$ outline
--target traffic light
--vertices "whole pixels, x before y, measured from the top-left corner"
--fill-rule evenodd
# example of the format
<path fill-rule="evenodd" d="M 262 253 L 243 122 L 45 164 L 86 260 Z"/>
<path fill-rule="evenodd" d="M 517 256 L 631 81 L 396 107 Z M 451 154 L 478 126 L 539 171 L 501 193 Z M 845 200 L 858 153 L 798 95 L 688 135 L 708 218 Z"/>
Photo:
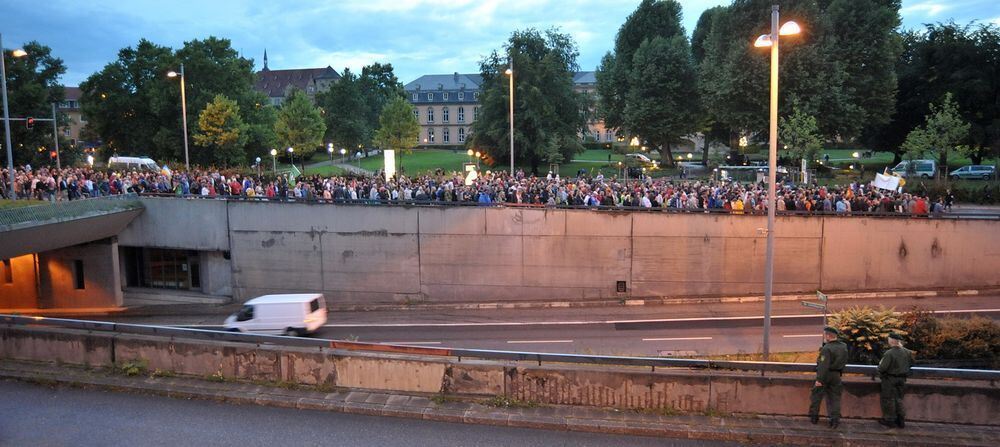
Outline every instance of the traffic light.
<path fill-rule="evenodd" d="M 32 117 L 28 117 L 26 120 L 26 129 L 31 130 L 33 129 L 35 123 L 35 119 Z"/>

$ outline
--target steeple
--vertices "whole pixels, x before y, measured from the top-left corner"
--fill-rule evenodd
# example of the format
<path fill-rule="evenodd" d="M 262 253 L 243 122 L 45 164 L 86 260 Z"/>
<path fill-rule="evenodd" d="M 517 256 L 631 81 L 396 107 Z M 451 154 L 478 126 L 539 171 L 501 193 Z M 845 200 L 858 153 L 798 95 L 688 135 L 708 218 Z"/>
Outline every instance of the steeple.
<path fill-rule="evenodd" d="M 263 67 L 262 70 L 268 70 L 268 59 L 266 49 L 264 49 L 263 63 Z"/>

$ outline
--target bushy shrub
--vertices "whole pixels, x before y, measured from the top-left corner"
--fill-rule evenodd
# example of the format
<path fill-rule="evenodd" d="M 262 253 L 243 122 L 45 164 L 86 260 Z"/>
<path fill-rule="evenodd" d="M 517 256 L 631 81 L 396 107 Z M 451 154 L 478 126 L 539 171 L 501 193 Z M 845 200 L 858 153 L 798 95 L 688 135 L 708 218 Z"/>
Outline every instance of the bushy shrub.
<path fill-rule="evenodd" d="M 829 325 L 837 328 L 841 331 L 843 340 L 847 343 L 849 354 L 849 363 L 877 364 L 886 348 L 886 338 L 891 332 L 904 333 L 900 318 L 895 314 L 894 310 L 881 307 L 877 309 L 869 307 L 854 307 L 832 314 L 829 320 Z"/>
<path fill-rule="evenodd" d="M 993 319 L 982 317 L 974 317 L 967 319 L 951 317 L 938 319 L 925 312 L 911 312 L 903 317 L 904 324 L 912 330 L 907 348 L 915 351 L 917 359 L 930 360 L 980 360 L 994 368 L 1000 367 L 1000 324 Z"/>

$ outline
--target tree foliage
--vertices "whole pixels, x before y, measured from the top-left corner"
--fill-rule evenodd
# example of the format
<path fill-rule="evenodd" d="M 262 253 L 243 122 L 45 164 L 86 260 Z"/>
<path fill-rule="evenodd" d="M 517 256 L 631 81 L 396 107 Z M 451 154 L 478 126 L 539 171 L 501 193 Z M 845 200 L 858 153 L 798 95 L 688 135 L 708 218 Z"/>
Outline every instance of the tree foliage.
<path fill-rule="evenodd" d="M 896 80 L 893 64 L 901 49 L 895 30 L 899 23 L 899 0 L 798 0 L 781 3 L 781 22 L 793 20 L 802 26 L 800 35 L 782 37 L 780 48 L 781 71 L 779 113 L 785 117 L 791 114 L 791 104 L 797 104 L 805 114 L 825 117 L 818 125 L 824 138 L 852 140 L 867 130 L 886 122 L 893 111 Z M 754 48 L 751 43 L 755 37 L 770 32 L 771 0 L 735 0 L 732 4 L 699 23 L 709 29 L 696 29 L 694 35 L 700 36 L 695 53 L 703 55 L 699 65 L 700 91 L 711 118 L 735 131 L 762 132 L 767 128 L 769 100 L 769 59 L 766 51 Z"/>
<path fill-rule="evenodd" d="M 420 126 L 413 112 L 413 107 L 403 96 L 396 96 L 384 108 L 379 119 L 379 127 L 375 136 L 375 141 L 378 146 L 385 149 L 393 149 L 408 153 L 416 146 L 420 131 Z"/>
<path fill-rule="evenodd" d="M 264 155 L 275 142 L 274 129 L 275 113 L 265 97 L 254 89 L 253 61 L 239 56 L 228 39 L 210 37 L 203 40 L 192 40 L 176 51 L 143 39 L 135 46 L 121 49 L 116 60 L 108 64 L 81 84 L 83 113 L 88 119 L 88 130 L 100 136 L 108 152 L 149 155 L 158 159 L 176 160 L 183 158 L 183 133 L 181 123 L 181 104 L 179 79 L 166 77 L 167 72 L 178 69 L 184 63 L 188 113 L 200 111 L 219 94 L 237 102 L 241 118 L 247 126 L 245 155 L 251 157 Z"/>
<path fill-rule="evenodd" d="M 951 151 L 957 149 L 967 151 L 967 147 L 961 144 L 966 140 L 971 126 L 961 115 L 951 93 L 946 93 L 940 105 L 936 104 L 930 104 L 930 112 L 926 117 L 925 125 L 915 128 L 907 137 L 902 146 L 910 160 L 920 158 L 926 154 L 933 154 L 938 156 L 940 165 L 946 174 L 948 170 L 948 156 Z"/>
<path fill-rule="evenodd" d="M 928 24 L 923 31 L 903 33 L 902 38 L 904 51 L 896 66 L 899 79 L 899 92 L 897 96 L 896 113 L 889 124 L 872 133 L 870 140 L 872 144 L 894 150 L 901 156 L 906 150 L 903 145 L 910 131 L 923 123 L 932 103 L 940 101 L 946 93 L 952 93 L 962 115 L 970 124 L 968 137 L 969 155 L 975 163 L 980 163 L 984 157 L 1000 155 L 1000 85 L 1000 28 L 993 25 L 963 26 L 952 23 Z"/>
<path fill-rule="evenodd" d="M 859 306 L 842 310 L 831 315 L 829 321 L 829 325 L 837 328 L 848 346 L 850 363 L 877 364 L 886 348 L 886 341 L 889 334 L 894 332 L 905 335 L 900 318 L 895 313 L 893 309 L 864 307 Z"/>
<path fill-rule="evenodd" d="M 4 48 L 3 55 L 6 68 L 9 112 L 10 118 L 50 118 L 52 114 L 51 104 L 61 102 L 64 98 L 64 89 L 59 83 L 59 77 L 66 71 L 62 60 L 52 56 L 50 48 L 35 41 L 25 43 L 23 48 L 28 55 L 14 59 L 10 51 Z M 24 121 L 12 121 L 10 125 L 14 159 L 16 165 L 31 162 L 36 164 L 40 162 L 49 163 L 49 150 L 54 147 L 52 127 L 50 122 L 37 122 L 33 129 L 28 130 Z M 68 145 L 65 141 L 60 141 L 60 148 L 67 154 Z M 62 125 L 67 119 L 63 113 L 56 116 Z"/>
<path fill-rule="evenodd" d="M 284 148 L 290 147 L 294 149 L 297 156 L 308 158 L 318 150 L 323 144 L 323 138 L 326 131 L 326 125 L 319 110 L 301 90 L 293 89 L 278 113 L 275 129 L 278 144 Z"/>
<path fill-rule="evenodd" d="M 620 134 L 637 136 L 652 146 L 663 149 L 663 161 L 672 165 L 671 144 L 678 142 L 684 136 L 699 130 L 698 115 L 698 96 L 690 93 L 696 90 L 695 70 L 690 48 L 681 23 L 681 5 L 673 0 L 658 1 L 644 0 L 620 28 L 616 38 L 615 50 L 604 58 L 598 74 L 598 89 L 602 103 L 600 110 L 606 126 L 617 129 Z"/>
<path fill-rule="evenodd" d="M 512 33 L 502 53 L 495 51 L 483 59 L 480 64 L 482 79 L 479 114 L 472 126 L 472 135 L 466 144 L 486 153 L 494 160 L 505 160 L 510 155 L 509 148 L 510 135 L 508 112 L 509 97 L 508 78 L 505 73 L 509 65 L 508 55 L 514 61 L 514 129 L 515 157 L 521 162 L 529 164 L 535 174 L 542 163 L 556 163 L 572 159 L 573 155 L 583 150 L 578 135 L 586 128 L 585 113 L 587 99 L 574 90 L 573 75 L 577 68 L 578 51 L 571 37 L 555 30 L 539 31 L 530 29 Z"/>
<path fill-rule="evenodd" d="M 375 63 L 364 67 L 360 75 L 356 75 L 348 69 L 344 70 L 341 79 L 328 90 L 316 95 L 317 104 L 325 111 L 324 115 L 327 126 L 327 139 L 338 147 L 355 148 L 361 145 L 367 146 L 372 143 L 375 132 L 379 127 L 379 118 L 384 107 L 395 98 L 404 96 L 402 85 L 394 74 L 392 64 Z"/>
<path fill-rule="evenodd" d="M 202 149 L 203 153 L 197 154 L 195 158 L 204 164 L 219 165 L 225 166 L 238 165 L 246 159 L 244 148 L 247 140 L 247 127 L 243 122 L 236 102 L 222 95 L 217 95 L 212 102 L 208 103 L 199 115 L 198 122 L 198 130 L 194 135 L 194 142 Z"/>
<path fill-rule="evenodd" d="M 822 140 L 816 118 L 803 112 L 795 107 L 790 117 L 781 117 L 779 128 L 779 136 L 780 140 L 792 154 L 796 161 L 804 159 L 811 163 L 822 148 Z"/>

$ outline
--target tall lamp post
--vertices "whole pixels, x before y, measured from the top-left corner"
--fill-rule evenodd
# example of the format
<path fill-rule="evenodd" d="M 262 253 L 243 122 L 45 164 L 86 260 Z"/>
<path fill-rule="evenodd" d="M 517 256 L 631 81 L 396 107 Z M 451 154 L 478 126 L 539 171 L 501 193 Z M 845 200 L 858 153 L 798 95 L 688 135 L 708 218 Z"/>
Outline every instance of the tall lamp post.
<path fill-rule="evenodd" d="M 276 158 L 277 150 L 275 149 L 271 149 L 270 154 L 272 157 L 272 171 L 273 175 L 276 175 Z"/>
<path fill-rule="evenodd" d="M 12 200 L 17 200 L 14 191 L 14 170 L 12 149 L 10 123 L 7 95 L 5 64 L 5 52 L 2 45 L 2 35 L 0 35 L 0 91 L 2 91 L 2 100 L 5 135 L 5 146 L 8 165 L 8 197 Z M 28 54 L 22 49 L 16 49 L 12 51 L 13 58 L 23 57 Z"/>
<path fill-rule="evenodd" d="M 333 165 L 333 156 L 334 150 L 333 143 L 328 143 L 327 148 L 328 153 L 330 158 L 330 163 L 332 167 Z"/>
<path fill-rule="evenodd" d="M 189 158 L 188 141 L 187 119 L 186 104 L 185 79 L 184 65 L 183 62 L 180 66 L 180 72 L 172 71 L 168 72 L 167 76 L 172 78 L 175 77 L 180 77 L 181 98 L 182 102 L 182 122 L 184 137 L 185 169 L 190 172 Z"/>
<path fill-rule="evenodd" d="M 510 154 L 510 174 L 512 178 L 514 175 L 514 80 L 513 59 L 511 57 L 509 67 L 505 72 L 508 76 L 509 82 L 509 132 Z"/>
<path fill-rule="evenodd" d="M 294 167 L 294 149 L 293 147 L 289 147 L 286 149 L 289 155 L 290 159 L 290 164 L 293 169 Z"/>
<path fill-rule="evenodd" d="M 800 32 L 800 26 L 793 21 L 786 22 L 779 29 L 779 5 L 773 5 L 771 15 L 771 28 L 770 33 L 759 36 L 754 43 L 754 47 L 770 47 L 771 51 L 770 76 L 770 115 L 769 146 L 768 193 L 768 209 L 765 275 L 765 288 L 763 338 L 763 357 L 765 361 L 769 359 L 770 343 L 771 313 L 771 306 L 773 287 L 773 264 L 776 191 L 776 177 L 778 102 L 779 36 L 786 35 L 794 35 Z"/>

